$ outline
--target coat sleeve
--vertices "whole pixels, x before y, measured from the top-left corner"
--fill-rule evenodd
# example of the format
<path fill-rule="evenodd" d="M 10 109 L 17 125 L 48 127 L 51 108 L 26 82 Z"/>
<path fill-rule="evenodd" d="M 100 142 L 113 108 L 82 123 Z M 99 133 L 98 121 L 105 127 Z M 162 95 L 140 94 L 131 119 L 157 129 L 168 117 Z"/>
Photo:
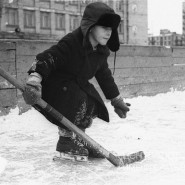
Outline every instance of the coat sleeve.
<path fill-rule="evenodd" d="M 112 99 L 116 97 L 120 94 L 117 86 L 112 75 L 111 71 L 108 67 L 108 65 L 107 60 L 106 60 L 101 67 L 97 72 L 95 76 L 96 79 L 106 98 L 108 99 Z"/>
<path fill-rule="evenodd" d="M 31 68 L 29 69 L 28 74 L 35 72 L 39 73 L 42 77 L 43 80 L 47 79 L 47 78 L 50 74 L 63 67 L 67 60 L 68 60 L 68 56 L 69 50 L 65 42 L 59 42 L 58 44 L 54 45 L 50 48 L 37 55 L 36 56 L 35 62 L 33 63 Z"/>

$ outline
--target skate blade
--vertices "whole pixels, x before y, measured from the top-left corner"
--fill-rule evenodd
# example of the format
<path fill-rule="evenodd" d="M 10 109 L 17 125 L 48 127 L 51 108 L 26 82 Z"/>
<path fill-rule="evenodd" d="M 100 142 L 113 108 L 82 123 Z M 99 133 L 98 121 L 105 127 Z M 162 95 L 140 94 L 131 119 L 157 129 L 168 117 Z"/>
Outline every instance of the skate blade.
<path fill-rule="evenodd" d="M 87 162 L 88 160 L 88 156 L 84 156 L 74 155 L 64 153 L 60 153 L 60 156 L 55 156 L 53 157 L 53 161 L 68 160 L 82 162 Z"/>

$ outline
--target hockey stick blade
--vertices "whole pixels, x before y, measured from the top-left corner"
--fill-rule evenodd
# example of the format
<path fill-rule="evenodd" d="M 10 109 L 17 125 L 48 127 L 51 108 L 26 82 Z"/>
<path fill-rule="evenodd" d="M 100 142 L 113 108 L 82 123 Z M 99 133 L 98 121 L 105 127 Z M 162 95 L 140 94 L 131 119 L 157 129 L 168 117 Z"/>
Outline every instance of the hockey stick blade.
<path fill-rule="evenodd" d="M 139 151 L 139 152 L 131 154 L 127 156 L 118 156 L 122 162 L 120 165 L 121 166 L 129 165 L 130 164 L 136 162 L 142 161 L 145 157 L 144 153 L 142 152 L 144 151 Z"/>
<path fill-rule="evenodd" d="M 107 156 L 107 160 L 108 160 L 116 166 L 119 167 L 125 166 L 136 162 L 139 162 L 145 159 L 145 155 L 143 151 L 140 151 L 129 155 L 121 156 L 115 156 L 111 153 L 110 153 L 108 158 Z"/>

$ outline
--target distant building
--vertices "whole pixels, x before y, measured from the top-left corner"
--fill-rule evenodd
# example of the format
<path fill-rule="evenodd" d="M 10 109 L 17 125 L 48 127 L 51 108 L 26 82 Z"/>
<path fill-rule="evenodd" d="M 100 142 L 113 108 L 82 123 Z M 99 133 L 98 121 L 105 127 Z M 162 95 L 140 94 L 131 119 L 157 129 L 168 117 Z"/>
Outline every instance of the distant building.
<path fill-rule="evenodd" d="M 160 35 L 158 36 L 148 35 L 148 45 L 166 46 L 185 46 L 185 1 L 183 2 L 182 3 L 182 34 L 178 34 L 175 32 L 170 32 L 170 30 L 166 29 L 160 30 Z"/>
<path fill-rule="evenodd" d="M 182 34 L 185 35 L 185 2 L 183 2 L 182 5 Z"/>
<path fill-rule="evenodd" d="M 0 39 L 7 38 L 16 38 L 29 39 L 51 39 L 58 40 L 68 33 L 75 29 L 80 25 L 80 21 L 85 7 L 88 3 L 93 2 L 98 0 L 0 0 Z M 132 2 L 128 0 L 100 0 L 106 3 L 116 11 L 121 17 L 121 22 L 118 30 L 119 32 L 120 42 L 124 44 L 134 44 L 147 45 L 147 30 L 148 26 L 147 21 L 147 0 L 132 0 Z"/>
<path fill-rule="evenodd" d="M 170 32 L 170 30 L 166 29 L 162 29 L 164 30 L 160 30 L 160 34 L 159 36 L 155 36 L 149 35 L 148 38 L 148 45 L 165 46 L 185 46 L 185 42 L 184 37 L 182 34 L 178 34 L 175 32 Z"/>

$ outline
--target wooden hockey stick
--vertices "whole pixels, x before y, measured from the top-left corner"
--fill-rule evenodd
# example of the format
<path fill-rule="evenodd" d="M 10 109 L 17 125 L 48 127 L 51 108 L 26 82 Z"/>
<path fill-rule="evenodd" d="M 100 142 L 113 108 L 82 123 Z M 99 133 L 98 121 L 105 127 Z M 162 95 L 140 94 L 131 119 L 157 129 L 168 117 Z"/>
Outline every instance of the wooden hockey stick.
<path fill-rule="evenodd" d="M 79 136 L 86 142 L 95 150 L 98 152 L 114 165 L 118 167 L 119 167 L 133 163 L 139 161 L 143 160 L 145 157 L 144 153 L 141 151 L 131 154 L 127 156 L 116 156 L 112 154 L 112 153 L 108 151 L 100 145 L 86 134 L 73 124 L 66 118 L 60 113 L 42 99 L 41 99 L 37 102 L 37 106 L 38 105 L 46 111 L 56 119 L 62 124 L 64 125 L 72 131 Z M 18 81 L 0 67 L 0 75 L 17 88 L 23 92 L 25 88 L 23 84 Z"/>

